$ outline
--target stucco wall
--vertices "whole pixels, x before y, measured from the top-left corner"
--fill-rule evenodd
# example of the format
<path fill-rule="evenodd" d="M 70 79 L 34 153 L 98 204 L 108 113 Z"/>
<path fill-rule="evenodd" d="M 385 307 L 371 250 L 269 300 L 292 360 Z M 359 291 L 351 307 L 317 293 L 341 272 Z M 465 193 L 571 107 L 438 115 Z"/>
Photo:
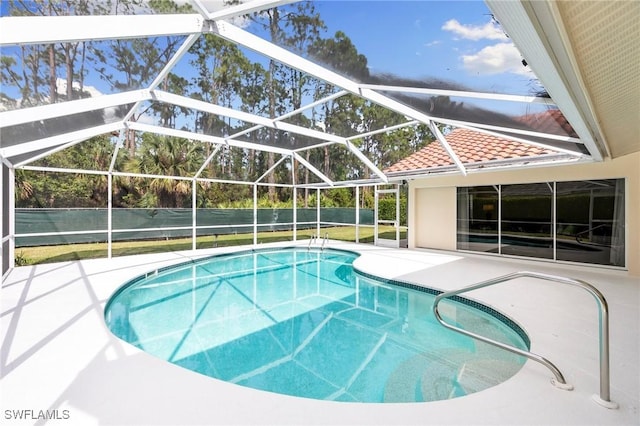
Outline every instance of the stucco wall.
<path fill-rule="evenodd" d="M 640 276 L 640 153 L 634 153 L 617 159 L 596 163 L 517 169 L 507 171 L 470 173 L 466 176 L 456 175 L 423 178 L 410 181 L 409 192 L 410 202 L 409 229 L 409 247 L 433 248 L 449 250 L 456 250 L 456 187 L 498 184 L 529 183 L 551 181 L 563 181 L 622 178 L 626 178 L 626 230 L 627 268 L 630 275 Z"/>
<path fill-rule="evenodd" d="M 421 188 L 416 194 L 416 209 L 417 219 L 415 224 L 416 234 L 415 247 L 425 247 L 448 250 L 455 250 L 456 246 L 456 187 L 435 187 L 433 188 Z M 450 232 L 453 228 L 454 232 Z"/>

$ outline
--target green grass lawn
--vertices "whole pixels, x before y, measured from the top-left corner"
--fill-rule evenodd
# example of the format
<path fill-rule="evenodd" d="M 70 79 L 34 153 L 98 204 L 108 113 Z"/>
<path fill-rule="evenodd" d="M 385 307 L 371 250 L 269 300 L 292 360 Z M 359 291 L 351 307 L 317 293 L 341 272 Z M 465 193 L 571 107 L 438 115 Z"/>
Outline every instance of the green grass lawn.
<path fill-rule="evenodd" d="M 57 262 L 107 257 L 107 242 L 47 246 L 25 247 L 16 248 L 16 266 Z M 112 242 L 112 256 L 119 256 L 187 250 L 192 248 L 192 238 L 179 238 L 179 239 Z M 196 239 L 196 249 L 253 244 L 253 234 L 247 234 L 235 234 L 221 235 L 216 238 L 212 236 L 203 236 Z M 322 239 L 327 232 L 329 239 L 345 241 L 355 241 L 355 226 L 349 226 L 339 227 L 321 228 Z M 274 231 L 258 233 L 258 243 L 267 243 L 293 240 L 293 231 Z M 360 227 L 360 243 L 372 243 L 374 228 Z M 380 237 L 391 239 L 395 238 L 395 230 L 389 226 L 381 229 Z M 298 240 L 309 239 L 316 229 L 298 230 L 297 235 Z M 406 238 L 406 232 L 401 232 L 401 238 Z"/>

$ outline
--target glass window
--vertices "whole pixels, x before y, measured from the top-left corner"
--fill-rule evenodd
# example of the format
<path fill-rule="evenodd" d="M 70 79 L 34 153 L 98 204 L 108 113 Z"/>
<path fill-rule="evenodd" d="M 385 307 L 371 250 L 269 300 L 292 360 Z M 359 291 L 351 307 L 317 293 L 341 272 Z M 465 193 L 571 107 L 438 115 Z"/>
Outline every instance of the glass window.
<path fill-rule="evenodd" d="M 612 179 L 607 180 L 580 181 L 574 182 L 559 182 L 556 187 L 557 193 L 557 225 L 556 229 L 557 241 L 557 260 L 563 260 L 606 265 L 625 266 L 624 193 L 624 179 Z"/>
<path fill-rule="evenodd" d="M 457 249 L 521 256 L 625 267 L 625 179 L 607 179 L 601 180 L 578 181 L 545 183 L 457 188 Z M 555 219 L 552 213 L 555 195 Z"/>
<path fill-rule="evenodd" d="M 501 252 L 504 254 L 553 259 L 552 210 L 552 203 L 553 187 L 551 183 L 537 183 L 533 184 L 502 185 L 501 211 L 502 219 Z"/>
<path fill-rule="evenodd" d="M 498 253 L 498 191 L 496 187 L 490 186 L 479 186 L 481 187 L 457 188 L 457 249 L 467 250 Z"/>

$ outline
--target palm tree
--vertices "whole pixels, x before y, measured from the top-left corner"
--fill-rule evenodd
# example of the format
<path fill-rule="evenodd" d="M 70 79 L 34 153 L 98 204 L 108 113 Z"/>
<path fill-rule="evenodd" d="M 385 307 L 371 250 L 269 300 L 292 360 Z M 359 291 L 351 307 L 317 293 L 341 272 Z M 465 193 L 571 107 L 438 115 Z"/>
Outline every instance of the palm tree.
<path fill-rule="evenodd" d="M 164 176 L 185 177 L 194 175 L 203 163 L 205 159 L 203 145 L 198 142 L 193 142 L 186 139 L 148 134 L 144 134 L 137 156 L 128 164 L 127 169 L 132 172 Z M 191 182 L 186 180 L 180 180 L 168 178 L 152 178 L 150 181 L 146 179 L 137 179 L 135 183 L 139 193 L 148 198 L 150 192 L 157 201 L 157 207 L 182 207 L 191 194 Z"/>
<path fill-rule="evenodd" d="M 34 189 L 32 183 L 28 179 L 26 172 L 23 170 L 19 169 L 15 171 L 15 195 L 17 200 L 22 201 L 27 200 L 33 195 Z"/>

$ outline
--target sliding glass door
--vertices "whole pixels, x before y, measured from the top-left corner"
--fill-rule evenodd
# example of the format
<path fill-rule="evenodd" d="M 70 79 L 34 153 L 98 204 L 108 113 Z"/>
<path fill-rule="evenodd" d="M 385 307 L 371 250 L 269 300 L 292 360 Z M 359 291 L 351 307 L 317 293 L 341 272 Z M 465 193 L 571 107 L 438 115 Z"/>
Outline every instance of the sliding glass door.
<path fill-rule="evenodd" d="M 553 236 L 552 232 L 553 218 L 553 184 L 545 183 L 536 183 L 534 184 L 502 185 L 501 210 L 502 214 L 501 221 L 501 253 L 511 255 L 553 259 Z"/>
<path fill-rule="evenodd" d="M 494 186 L 458 188 L 457 214 L 458 219 L 457 232 L 457 249 L 498 253 L 499 233 L 498 209 L 499 197 L 498 188 Z"/>
<path fill-rule="evenodd" d="M 625 267 L 625 183 L 624 179 L 596 180 L 564 182 L 551 182 L 490 186 L 462 187 L 457 189 L 457 249 L 496 253 L 509 255 Z"/>
<path fill-rule="evenodd" d="M 610 180 L 600 180 L 557 183 L 557 222 L 556 226 L 557 250 L 557 259 L 571 261 L 618 266 L 624 266 L 625 262 L 624 255 L 625 237 L 624 226 L 625 221 L 624 202 L 624 179 L 612 179 Z"/>

